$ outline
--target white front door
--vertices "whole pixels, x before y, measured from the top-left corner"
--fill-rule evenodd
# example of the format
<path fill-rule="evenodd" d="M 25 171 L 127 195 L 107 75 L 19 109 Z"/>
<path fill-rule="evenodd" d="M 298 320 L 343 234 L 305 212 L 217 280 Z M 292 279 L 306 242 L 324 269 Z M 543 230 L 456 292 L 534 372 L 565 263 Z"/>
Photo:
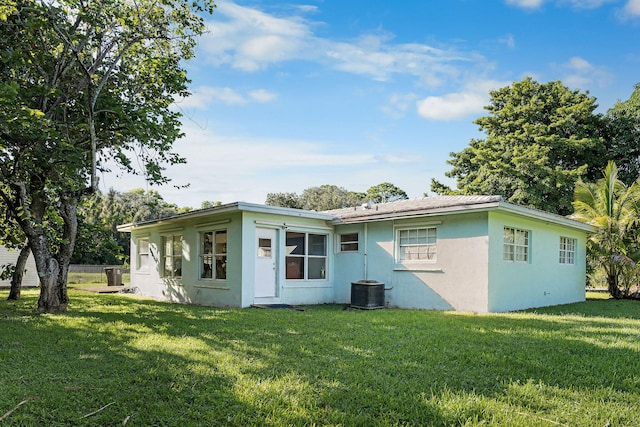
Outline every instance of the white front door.
<path fill-rule="evenodd" d="M 255 297 L 276 297 L 276 229 L 256 228 L 256 256 L 255 279 Z"/>

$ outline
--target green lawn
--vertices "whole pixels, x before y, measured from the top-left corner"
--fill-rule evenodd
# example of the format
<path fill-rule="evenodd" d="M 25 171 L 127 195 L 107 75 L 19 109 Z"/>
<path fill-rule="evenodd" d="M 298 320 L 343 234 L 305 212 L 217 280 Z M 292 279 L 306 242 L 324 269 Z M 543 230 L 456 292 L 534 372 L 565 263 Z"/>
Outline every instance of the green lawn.
<path fill-rule="evenodd" d="M 390 425 L 627 426 L 640 425 L 640 302 L 592 299 L 584 303 L 511 314 L 478 315 L 462 313 L 403 310 L 351 311 L 339 306 L 311 306 L 304 311 L 263 309 L 220 309 L 162 303 L 125 295 L 96 295 L 72 289 L 69 313 L 62 315 L 35 315 L 37 291 L 29 290 L 18 303 L 6 301 L 7 291 L 0 291 L 0 426 L 80 425 L 95 426 L 214 426 L 277 426 L 300 425 L 385 426 Z"/>

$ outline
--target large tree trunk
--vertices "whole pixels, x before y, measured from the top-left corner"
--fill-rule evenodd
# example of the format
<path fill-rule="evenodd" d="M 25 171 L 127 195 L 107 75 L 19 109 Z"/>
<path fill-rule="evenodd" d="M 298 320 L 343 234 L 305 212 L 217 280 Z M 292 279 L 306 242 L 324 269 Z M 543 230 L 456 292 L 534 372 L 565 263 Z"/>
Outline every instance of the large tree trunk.
<path fill-rule="evenodd" d="M 22 283 L 27 261 L 31 251 L 30 246 L 29 248 L 28 244 L 22 248 L 18 257 L 13 275 L 10 284 L 11 285 L 8 300 L 19 300 L 21 296 L 21 291 Z"/>
<path fill-rule="evenodd" d="M 77 211 L 78 203 L 78 198 L 63 198 L 60 213 L 64 221 L 63 238 L 65 243 L 61 245 L 57 255 L 57 259 L 59 263 L 59 270 L 57 280 L 57 284 L 58 288 L 68 304 L 67 287 L 67 283 L 69 267 L 73 254 L 77 235 L 78 225 Z"/>
<path fill-rule="evenodd" d="M 68 297 L 66 294 L 66 289 L 63 290 L 57 285 L 60 268 L 58 262 L 49 249 L 49 243 L 45 235 L 39 235 L 34 238 L 29 238 L 30 244 L 36 264 L 38 272 L 40 288 L 40 296 L 38 302 L 38 312 L 43 313 L 50 313 L 65 312 L 68 302 Z"/>
<path fill-rule="evenodd" d="M 61 195 L 59 199 L 59 213 L 63 221 L 63 231 L 57 246 L 57 253 L 52 252 L 52 243 L 43 224 L 45 223 L 45 214 L 48 207 L 48 200 L 43 189 L 35 185 L 31 188 L 30 197 L 26 196 L 26 185 L 16 184 L 16 198 L 27 214 L 17 218 L 28 239 L 28 243 L 35 260 L 40 286 L 40 296 L 38 302 L 38 313 L 57 313 L 66 311 L 69 301 L 67 290 L 67 277 L 69 265 L 74 249 L 77 231 L 77 212 L 78 200 L 75 195 Z"/>

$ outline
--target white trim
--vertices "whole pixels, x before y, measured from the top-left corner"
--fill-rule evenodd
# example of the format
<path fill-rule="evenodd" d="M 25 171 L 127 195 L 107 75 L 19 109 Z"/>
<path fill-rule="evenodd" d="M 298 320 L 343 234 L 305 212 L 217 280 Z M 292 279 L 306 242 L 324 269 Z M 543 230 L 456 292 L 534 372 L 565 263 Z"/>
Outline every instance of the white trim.
<path fill-rule="evenodd" d="M 230 287 L 216 286 L 198 285 L 193 285 L 194 288 L 210 289 L 217 290 L 228 290 L 232 289 Z"/>
<path fill-rule="evenodd" d="M 334 227 L 324 226 L 319 226 L 299 224 L 293 224 L 284 222 L 280 223 L 264 221 L 254 220 L 255 224 L 261 226 L 280 227 L 278 228 L 287 229 L 291 228 L 302 229 L 319 230 L 328 231 L 332 231 Z"/>
<path fill-rule="evenodd" d="M 177 227 L 173 228 L 163 229 L 158 230 L 158 233 L 162 236 L 169 235 L 173 233 L 180 232 L 184 231 L 184 227 Z"/>
<path fill-rule="evenodd" d="M 306 286 L 302 285 L 283 285 L 282 288 L 285 289 L 301 289 L 322 288 L 332 288 L 335 286 L 331 285 L 310 285 Z M 303 279 L 299 279 L 297 280 L 301 280 Z"/>
<path fill-rule="evenodd" d="M 400 224 L 396 223 L 396 221 L 401 219 L 395 219 L 393 225 L 394 229 L 403 228 L 414 228 L 418 226 L 425 226 L 425 227 L 441 225 L 443 221 L 420 221 L 404 223 Z"/>
<path fill-rule="evenodd" d="M 200 223 L 195 225 L 195 228 L 204 228 L 211 227 L 224 224 L 227 224 L 231 222 L 231 219 L 227 219 L 223 220 L 215 221 L 204 223 Z"/>
<path fill-rule="evenodd" d="M 432 268 L 420 267 L 416 266 L 416 267 L 407 266 L 402 264 L 399 264 L 393 267 L 393 271 L 398 272 L 414 272 L 437 273 L 444 273 L 444 270 L 441 268 Z"/>

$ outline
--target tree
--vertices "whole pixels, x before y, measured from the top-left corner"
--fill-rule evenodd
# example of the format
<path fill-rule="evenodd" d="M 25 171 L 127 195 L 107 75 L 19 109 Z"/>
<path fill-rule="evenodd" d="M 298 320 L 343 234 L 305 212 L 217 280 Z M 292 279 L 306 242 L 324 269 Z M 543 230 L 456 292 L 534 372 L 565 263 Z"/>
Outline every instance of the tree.
<path fill-rule="evenodd" d="M 183 158 L 171 151 L 174 141 L 180 137 L 180 114 L 169 109 L 175 96 L 186 96 L 188 80 L 182 62 L 193 55 L 196 37 L 205 30 L 201 12 L 211 13 L 215 5 L 209 0 L 80 0 L 17 0 L 13 9 L 2 13 L 0 36 L 2 59 L 0 72 L 0 198 L 7 211 L 24 233 L 35 259 L 40 281 L 39 312 L 55 312 L 67 310 L 68 298 L 66 286 L 68 266 L 74 249 L 78 223 L 77 210 L 80 201 L 96 190 L 97 172 L 107 170 L 106 161 L 113 160 L 125 172 L 142 173 L 149 182 L 160 184 L 170 181 L 163 173 L 164 165 L 184 162 Z M 139 162 L 134 162 L 129 158 L 134 152 Z M 144 165 L 141 172 L 134 167 L 138 163 Z"/>
<path fill-rule="evenodd" d="M 265 205 L 321 211 L 353 206 L 360 204 L 364 198 L 364 194 L 350 191 L 334 185 L 322 185 L 315 187 L 310 187 L 304 190 L 301 195 L 294 193 L 268 193 L 266 199 Z"/>
<path fill-rule="evenodd" d="M 0 266 L 0 277 L 5 280 L 10 278 L 10 290 L 8 300 L 16 300 L 20 299 L 22 282 L 28 258 L 31 253 L 29 246 L 26 241 L 26 237 L 13 218 L 8 213 L 4 204 L 0 203 L 0 217 L 4 219 L 0 223 L 0 243 L 8 249 L 18 250 L 19 254 L 15 264 L 7 264 Z"/>
<path fill-rule="evenodd" d="M 289 193 L 286 192 L 282 193 L 267 193 L 265 204 L 267 205 L 291 208 L 302 209 L 302 201 L 300 200 L 300 196 L 295 193 Z"/>
<path fill-rule="evenodd" d="M 386 182 L 370 187 L 367 191 L 365 195 L 365 200 L 369 200 L 375 203 L 383 203 L 398 200 L 404 200 L 409 199 L 407 195 L 403 190 L 388 182 Z"/>
<path fill-rule="evenodd" d="M 211 207 L 221 206 L 223 202 L 219 201 L 203 201 L 201 204 L 200 208 L 202 209 L 213 208 Z"/>
<path fill-rule="evenodd" d="M 490 104 L 484 108 L 490 113 L 474 121 L 486 135 L 486 139 L 473 139 L 467 148 L 457 153 L 451 153 L 451 158 L 448 162 L 453 168 L 445 175 L 457 179 L 458 194 L 489 194 L 500 195 L 512 202 L 565 215 L 572 212 L 573 191 L 576 181 L 581 178 L 594 180 L 606 164 L 606 146 L 602 135 L 603 121 L 602 116 L 595 114 L 596 99 L 585 93 L 569 90 L 558 81 L 542 84 L 527 78 L 510 86 L 490 92 L 491 98 Z M 440 193 L 453 193 L 435 180 L 432 184 L 432 191 Z"/>
<path fill-rule="evenodd" d="M 633 92 L 629 99 L 625 101 L 618 101 L 612 108 L 608 110 L 606 117 L 607 121 L 607 125 L 606 129 L 607 137 L 611 142 L 611 146 L 608 151 L 609 157 L 617 163 L 619 179 L 630 186 L 640 175 L 640 84 L 636 84 Z"/>
<path fill-rule="evenodd" d="M 637 227 L 640 197 L 640 180 L 628 186 L 618 178 L 618 170 L 614 162 L 609 162 L 604 172 L 604 176 L 595 183 L 586 183 L 580 180 L 576 185 L 573 218 L 597 227 L 598 231 L 589 237 L 589 255 L 596 265 L 602 267 L 606 273 L 608 289 L 613 298 L 621 298 L 628 297 L 630 285 L 629 274 L 637 275 L 636 265 L 639 253 Z"/>
<path fill-rule="evenodd" d="M 116 227 L 120 224 L 152 220 L 170 216 L 180 213 L 181 209 L 174 204 L 167 203 L 157 191 L 147 191 L 140 188 L 121 193 L 111 189 L 105 194 L 97 192 L 90 198 L 85 199 L 78 210 L 79 222 L 76 250 L 70 262 L 81 264 L 114 264 L 127 263 L 129 259 L 130 240 L 128 234 L 119 232 Z"/>
<path fill-rule="evenodd" d="M 305 189 L 300 197 L 301 204 L 303 209 L 322 211 L 342 208 L 347 207 L 355 206 L 361 203 L 361 195 L 357 193 L 348 191 L 344 188 L 333 185 L 323 185 L 316 187 L 312 187 Z"/>

